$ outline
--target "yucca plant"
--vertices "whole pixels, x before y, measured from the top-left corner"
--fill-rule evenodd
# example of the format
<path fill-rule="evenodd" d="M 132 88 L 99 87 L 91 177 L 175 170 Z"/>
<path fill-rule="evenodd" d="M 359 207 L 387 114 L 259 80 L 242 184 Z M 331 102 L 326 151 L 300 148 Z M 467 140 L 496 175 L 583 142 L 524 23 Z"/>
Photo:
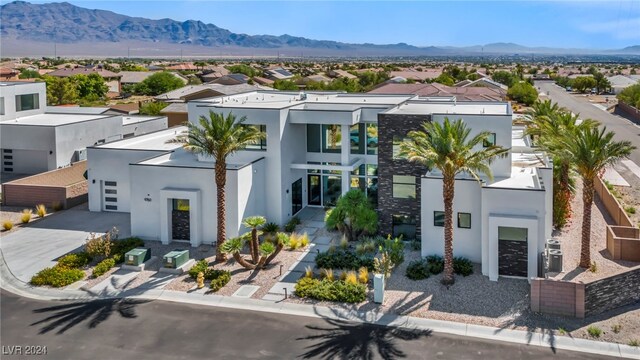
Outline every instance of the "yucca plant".
<path fill-rule="evenodd" d="M 36 206 L 36 211 L 37 215 L 41 218 L 45 216 L 46 216 L 47 212 L 46 208 L 44 204 L 40 204 Z"/>
<path fill-rule="evenodd" d="M 29 223 L 32 217 L 32 215 L 33 211 L 30 209 L 25 209 L 22 211 L 21 218 L 21 222 L 24 224 Z"/>
<path fill-rule="evenodd" d="M 260 244 L 258 236 L 260 232 L 258 228 L 265 223 L 265 218 L 258 216 L 245 218 L 243 224 L 252 229 L 250 232 L 240 237 L 230 239 L 224 242 L 221 247 L 221 251 L 225 254 L 229 254 L 243 267 L 247 269 L 260 269 L 269 264 L 275 258 L 285 245 L 290 243 L 290 239 L 286 234 L 280 233 L 276 234 L 276 238 L 275 243 L 270 241 L 266 241 Z M 248 241 L 251 256 L 250 260 L 245 259 L 240 253 Z"/>

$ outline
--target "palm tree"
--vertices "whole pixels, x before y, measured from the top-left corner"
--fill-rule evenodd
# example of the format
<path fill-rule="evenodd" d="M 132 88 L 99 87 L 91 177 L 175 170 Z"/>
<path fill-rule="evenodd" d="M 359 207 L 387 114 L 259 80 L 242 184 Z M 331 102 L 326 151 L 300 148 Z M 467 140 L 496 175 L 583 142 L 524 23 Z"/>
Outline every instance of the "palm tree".
<path fill-rule="evenodd" d="M 552 103 L 551 100 L 540 101 L 538 100 L 524 113 L 529 119 L 530 121 L 534 121 L 538 118 L 545 116 L 549 117 L 557 114 L 563 112 L 567 111 L 556 103 Z"/>
<path fill-rule="evenodd" d="M 582 235 L 580 267 L 587 268 L 591 266 L 590 251 L 591 219 L 591 212 L 594 195 L 594 182 L 596 178 L 606 167 L 614 164 L 623 159 L 627 158 L 636 147 L 629 141 L 613 141 L 614 132 L 607 132 L 605 126 L 601 129 L 595 128 L 582 128 L 574 135 L 566 138 L 562 143 L 572 156 L 572 162 L 583 183 L 582 197 L 584 206 L 582 224 Z"/>
<path fill-rule="evenodd" d="M 531 136 L 537 136 L 536 145 L 553 159 L 553 201 L 554 205 L 553 222 L 556 229 L 561 229 L 566 223 L 571 211 L 571 201 L 574 191 L 574 182 L 571 176 L 571 165 L 572 157 L 562 142 L 565 138 L 574 136 L 579 131 L 596 127 L 600 124 L 596 120 L 586 119 L 579 122 L 579 115 L 574 115 L 569 112 L 563 111 L 556 107 L 549 107 L 549 101 L 545 101 L 536 111 L 543 115 L 536 115 L 527 128 L 525 133 Z"/>
<path fill-rule="evenodd" d="M 260 235 L 258 228 L 262 227 L 266 223 L 266 219 L 261 216 L 253 216 L 244 219 L 243 224 L 246 227 L 251 229 L 250 251 L 254 265 L 258 263 L 259 257 L 259 243 L 258 236 Z"/>
<path fill-rule="evenodd" d="M 214 157 L 215 163 L 215 181 L 217 192 L 217 238 L 216 261 L 226 261 L 226 255 L 221 251 L 221 247 L 226 239 L 226 193 L 225 189 L 226 181 L 226 164 L 227 157 L 240 150 L 246 149 L 247 145 L 253 144 L 265 137 L 257 128 L 244 125 L 246 117 L 238 119 L 231 113 L 226 116 L 210 111 L 208 117 L 200 116 L 198 123 L 187 123 L 188 134 L 179 136 L 175 141 L 184 143 L 185 149 L 196 154 Z"/>
<path fill-rule="evenodd" d="M 483 174 L 492 180 L 492 172 L 489 165 L 497 157 L 506 156 L 508 149 L 495 145 L 484 147 L 480 150 L 475 149 L 489 139 L 491 133 L 484 131 L 469 139 L 470 130 L 461 119 L 452 122 L 445 118 L 444 123 L 424 122 L 422 130 L 408 132 L 409 139 L 401 143 L 401 155 L 406 156 L 409 161 L 418 162 L 429 168 L 436 168 L 441 171 L 443 179 L 443 190 L 445 221 L 444 225 L 445 261 L 443 284 L 449 285 L 454 283 L 453 270 L 453 207 L 455 178 L 458 174 L 467 173 L 480 182 L 479 174 Z"/>

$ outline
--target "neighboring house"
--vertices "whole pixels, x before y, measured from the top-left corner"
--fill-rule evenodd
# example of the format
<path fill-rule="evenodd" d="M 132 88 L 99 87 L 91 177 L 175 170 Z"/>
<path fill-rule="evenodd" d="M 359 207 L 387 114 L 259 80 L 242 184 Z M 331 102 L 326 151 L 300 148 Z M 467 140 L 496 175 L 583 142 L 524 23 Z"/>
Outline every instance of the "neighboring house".
<path fill-rule="evenodd" d="M 505 85 L 495 81 L 486 77 L 482 77 L 474 81 L 472 81 L 461 86 L 464 87 L 484 87 L 492 89 L 501 90 L 502 90 L 506 93 L 507 89 L 508 91 L 508 86 Z"/>
<path fill-rule="evenodd" d="M 407 79 L 413 80 L 419 82 L 423 82 L 426 80 L 436 78 L 442 73 L 442 69 L 425 69 L 429 71 L 418 71 L 414 69 L 407 69 L 409 70 L 397 71 L 390 71 L 390 78 L 397 77 L 401 77 Z"/>
<path fill-rule="evenodd" d="M 551 171 L 543 154 L 534 154 L 521 134 L 521 129 L 512 129 L 512 109 L 508 102 L 459 102 L 452 98 L 431 99 L 408 95 L 351 94 L 325 92 L 298 92 L 254 91 L 246 93 L 190 101 L 186 104 L 189 122 L 194 123 L 211 112 L 247 118 L 245 124 L 256 127 L 265 133 L 265 140 L 231 156 L 227 165 L 227 236 L 233 237 L 245 232 L 242 221 L 246 216 L 263 215 L 269 220 L 282 225 L 305 207 L 333 206 L 339 196 L 354 188 L 361 189 L 377 207 L 381 233 L 421 239 L 423 255 L 442 254 L 443 236 L 440 224 L 443 203 L 440 192 L 443 184 L 437 174 L 397 156 L 398 145 L 410 130 L 420 129 L 422 122 L 462 118 L 475 133 L 486 130 L 492 133 L 491 143 L 514 148 L 506 158 L 496 159 L 491 165 L 496 180 L 480 184 L 461 177 L 458 181 L 454 208 L 460 227 L 456 229 L 455 253 L 482 263 L 483 274 L 495 280 L 500 276 L 537 276 L 538 257 L 551 233 Z M 130 141 L 126 140 L 92 148 L 89 154 L 89 174 L 91 210 L 130 211 L 132 235 L 165 243 L 175 240 L 187 240 L 193 246 L 214 243 L 216 234 L 216 198 L 213 158 L 192 154 L 166 140 L 178 135 L 169 130 Z M 150 156 L 129 157 L 142 150 L 159 152 Z M 108 201 L 102 200 L 116 193 L 125 195 Z M 93 151 L 105 151 L 101 158 L 93 158 Z M 117 203 L 116 208 L 104 208 L 108 202 Z M 107 148 L 121 147 L 106 154 Z M 109 167 L 110 172 L 93 170 Z"/>
<path fill-rule="evenodd" d="M 142 82 L 149 77 L 156 73 L 152 71 L 122 71 L 118 73 L 122 76 L 121 81 L 121 85 L 136 85 Z M 177 73 L 171 72 L 172 75 L 181 80 L 183 84 L 187 84 L 188 80 L 183 76 Z"/>
<path fill-rule="evenodd" d="M 251 79 L 257 84 L 267 86 L 273 86 L 274 82 L 273 80 L 262 77 L 261 77 L 256 76 Z"/>
<path fill-rule="evenodd" d="M 342 77 L 349 79 L 357 79 L 357 76 L 354 75 L 344 70 L 329 70 L 327 73 L 328 76 L 333 78 L 337 78 Z"/>
<path fill-rule="evenodd" d="M 227 69 L 221 66 L 208 66 L 203 70 L 203 74 L 200 77 L 203 82 L 210 82 L 220 78 L 230 73 Z"/>
<path fill-rule="evenodd" d="M 12 68 L 4 67 L 0 67 L 0 80 L 3 81 L 14 81 L 19 79 L 19 75 L 21 73 L 17 70 Z"/>
<path fill-rule="evenodd" d="M 243 74 L 229 74 L 221 77 L 211 82 L 211 84 L 232 85 L 236 85 L 245 84 L 249 81 L 249 77 Z"/>
<path fill-rule="evenodd" d="M 611 85 L 611 90 L 613 94 L 618 94 L 628 87 L 640 83 L 640 75 L 616 75 L 607 78 Z"/>
<path fill-rule="evenodd" d="M 105 81 L 105 82 L 108 87 L 108 92 L 115 93 L 121 93 L 121 81 L 122 75 L 117 73 L 112 72 L 101 67 L 84 67 L 64 68 L 64 67 L 57 70 L 48 73 L 47 75 L 58 77 L 68 77 L 80 74 L 88 75 L 92 73 L 96 73 L 100 75 Z"/>
<path fill-rule="evenodd" d="M 294 77 L 294 74 L 287 70 L 281 67 L 265 70 L 265 76 L 270 79 L 275 81 L 276 80 L 285 80 L 290 79 Z"/>
<path fill-rule="evenodd" d="M 474 86 L 454 87 L 437 83 L 425 84 L 402 84 L 386 83 L 368 92 L 374 94 L 414 94 L 423 97 L 455 97 L 457 101 L 502 101 L 506 100 L 506 90 L 499 88 Z"/>
<path fill-rule="evenodd" d="M 84 159 L 85 147 L 167 128 L 167 117 L 143 117 L 123 116 L 110 113 L 108 108 L 58 107 L 46 107 L 46 83 L 0 82 L 1 95 L 0 102 L 2 106 L 0 113 L 0 140 L 2 159 L 2 172 L 24 174 L 33 174 L 56 169 Z"/>
<path fill-rule="evenodd" d="M 313 81 L 323 83 L 327 83 L 331 82 L 331 79 L 321 74 L 314 74 L 316 75 L 311 75 L 304 78 L 305 81 Z"/>
<path fill-rule="evenodd" d="M 139 102 L 130 102 L 132 103 L 127 103 L 111 105 L 109 107 L 110 111 L 113 112 L 120 114 L 127 115 L 134 115 L 139 114 Z"/>
<path fill-rule="evenodd" d="M 169 118 L 169 127 L 184 124 L 187 120 L 187 110 L 185 104 L 187 101 L 224 95 L 230 95 L 240 93 L 253 91 L 266 88 L 259 86 L 245 84 L 227 85 L 213 83 L 198 85 L 190 85 L 156 96 L 154 100 L 159 101 L 173 103 L 160 112 Z"/>

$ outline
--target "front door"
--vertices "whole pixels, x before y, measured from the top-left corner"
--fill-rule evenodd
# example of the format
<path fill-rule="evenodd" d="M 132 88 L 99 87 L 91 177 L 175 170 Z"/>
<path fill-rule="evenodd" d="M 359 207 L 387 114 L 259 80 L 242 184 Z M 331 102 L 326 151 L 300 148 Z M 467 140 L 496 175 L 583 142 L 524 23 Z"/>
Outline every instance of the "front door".
<path fill-rule="evenodd" d="M 528 277 L 528 228 L 502 227 L 498 227 L 498 271 L 499 275 L 509 276 Z"/>
<path fill-rule="evenodd" d="M 171 216 L 172 224 L 171 222 L 172 238 L 173 240 L 184 241 L 190 241 L 190 204 L 188 199 L 172 199 L 172 212 Z"/>
<path fill-rule="evenodd" d="M 308 175 L 308 205 L 314 205 L 318 206 L 322 205 L 322 201 L 321 196 L 322 192 L 321 179 L 321 175 Z"/>
<path fill-rule="evenodd" d="M 292 216 L 299 212 L 302 208 L 303 203 L 302 198 L 302 179 L 300 178 L 292 184 Z"/>

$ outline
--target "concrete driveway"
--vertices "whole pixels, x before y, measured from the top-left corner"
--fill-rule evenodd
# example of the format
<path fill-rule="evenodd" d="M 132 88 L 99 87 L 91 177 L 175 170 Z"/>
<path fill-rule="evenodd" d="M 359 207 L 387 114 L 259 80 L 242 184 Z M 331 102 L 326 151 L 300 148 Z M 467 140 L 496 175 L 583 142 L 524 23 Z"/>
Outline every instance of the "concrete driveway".
<path fill-rule="evenodd" d="M 0 236 L 0 247 L 8 267 L 17 278 L 27 283 L 35 273 L 46 267 L 53 266 L 57 258 L 82 247 L 90 232 L 103 233 L 115 226 L 119 231 L 119 238 L 130 237 L 130 213 L 93 213 L 88 211 L 86 206 L 80 206 L 52 215 L 38 222 L 5 235 Z"/>

